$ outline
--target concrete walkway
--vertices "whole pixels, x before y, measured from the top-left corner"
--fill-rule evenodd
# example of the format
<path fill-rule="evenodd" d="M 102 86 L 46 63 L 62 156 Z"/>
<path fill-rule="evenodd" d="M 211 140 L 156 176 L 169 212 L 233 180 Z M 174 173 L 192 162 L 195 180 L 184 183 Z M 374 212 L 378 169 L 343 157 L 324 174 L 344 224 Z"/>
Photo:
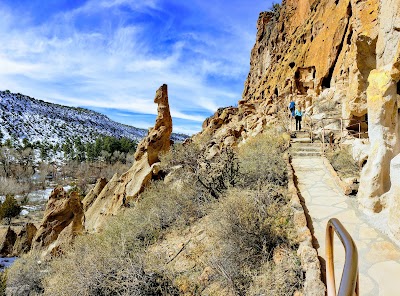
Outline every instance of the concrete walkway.
<path fill-rule="evenodd" d="M 320 257 L 325 258 L 325 234 L 326 224 L 329 219 L 334 217 L 339 219 L 353 238 L 358 248 L 360 280 L 360 295 L 387 296 L 400 296 L 400 249 L 384 234 L 375 229 L 369 224 L 367 216 L 359 211 L 354 197 L 350 197 L 343 195 L 324 165 L 321 157 L 294 157 L 292 162 L 298 182 L 298 187 L 312 221 L 312 225 L 315 239 L 314 244 Z M 338 290 L 344 262 L 344 249 L 336 234 L 334 240 L 335 269 L 336 285 Z"/>

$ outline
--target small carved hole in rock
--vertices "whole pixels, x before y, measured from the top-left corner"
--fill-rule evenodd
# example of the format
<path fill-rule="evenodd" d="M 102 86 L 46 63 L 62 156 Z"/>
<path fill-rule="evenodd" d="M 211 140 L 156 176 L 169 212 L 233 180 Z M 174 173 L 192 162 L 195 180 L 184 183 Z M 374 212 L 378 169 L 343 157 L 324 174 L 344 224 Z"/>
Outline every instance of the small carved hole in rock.
<path fill-rule="evenodd" d="M 291 62 L 290 64 L 289 62 L 289 65 L 292 69 L 295 65 L 295 62 Z"/>
<path fill-rule="evenodd" d="M 340 0 L 335 0 L 335 5 L 338 5 L 339 1 Z"/>
<path fill-rule="evenodd" d="M 361 164 L 361 168 L 362 168 L 366 165 L 367 161 L 367 159 L 363 160 Z"/>
<path fill-rule="evenodd" d="M 400 81 L 398 81 L 397 84 L 397 95 L 400 95 Z"/>

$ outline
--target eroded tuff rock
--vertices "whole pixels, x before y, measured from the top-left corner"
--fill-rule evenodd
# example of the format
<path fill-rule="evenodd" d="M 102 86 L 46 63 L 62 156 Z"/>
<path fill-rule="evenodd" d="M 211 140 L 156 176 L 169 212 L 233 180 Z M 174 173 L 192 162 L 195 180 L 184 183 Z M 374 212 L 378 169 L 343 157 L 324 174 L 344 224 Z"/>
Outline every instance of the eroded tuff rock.
<path fill-rule="evenodd" d="M 384 197 L 389 205 L 389 222 L 388 220 L 389 229 L 396 239 L 400 241 L 400 176 L 400 153 L 394 158 L 392 160 L 390 166 L 391 187 L 390 191 L 386 193 Z"/>
<path fill-rule="evenodd" d="M 13 249 L 17 236 L 13 229 L 10 228 L 12 227 L 8 227 L 6 231 L 4 232 L 0 238 L 0 256 L 7 256 L 11 254 L 12 254 Z"/>
<path fill-rule="evenodd" d="M 88 208 L 85 214 L 86 216 L 85 228 L 89 231 L 98 231 L 107 216 L 116 214 L 119 209 L 123 206 L 124 201 L 127 202 L 136 198 L 143 190 L 148 183 L 158 172 L 159 157 L 160 153 L 168 151 L 170 146 L 170 136 L 172 132 L 172 120 L 169 109 L 167 85 L 164 84 L 157 90 L 154 101 L 158 106 L 158 113 L 154 127 L 149 129 L 148 136 L 141 141 L 138 146 L 135 155 L 135 161 L 132 167 L 120 177 L 116 175 L 108 182 L 97 197 Z M 88 196 L 84 198 L 90 201 L 91 197 Z"/>
<path fill-rule="evenodd" d="M 92 188 L 82 201 L 84 211 L 87 211 L 88 209 L 93 203 L 100 194 L 104 187 L 106 186 L 107 182 L 106 178 L 99 178 L 96 183 L 94 187 L 95 188 Z"/>
<path fill-rule="evenodd" d="M 358 193 L 358 200 L 365 209 L 376 212 L 380 212 L 383 206 L 388 203 L 380 197 L 389 190 L 391 185 L 390 176 L 390 162 L 400 151 L 399 107 L 398 104 L 400 72 L 400 33 L 399 29 L 400 11 L 400 5 L 399 1 L 392 0 L 381 2 L 381 12 L 379 16 L 379 29 L 377 43 L 377 69 L 372 70 L 369 75 L 368 80 L 369 84 L 367 90 L 368 121 L 369 135 L 371 146 L 369 157 L 361 175 L 360 190 Z"/>
<path fill-rule="evenodd" d="M 16 238 L 13 248 L 12 255 L 17 256 L 29 252 L 31 248 L 32 242 L 36 234 L 37 230 L 36 226 L 32 223 L 26 223 L 25 225 L 20 231 L 17 235 Z"/>
<path fill-rule="evenodd" d="M 82 233 L 84 230 L 84 215 L 83 206 L 80 200 L 80 196 L 77 192 L 67 193 L 60 185 L 51 192 L 41 224 L 37 231 L 32 243 L 32 249 L 42 251 L 44 256 L 58 249 L 61 245 L 70 243 L 75 236 Z"/>

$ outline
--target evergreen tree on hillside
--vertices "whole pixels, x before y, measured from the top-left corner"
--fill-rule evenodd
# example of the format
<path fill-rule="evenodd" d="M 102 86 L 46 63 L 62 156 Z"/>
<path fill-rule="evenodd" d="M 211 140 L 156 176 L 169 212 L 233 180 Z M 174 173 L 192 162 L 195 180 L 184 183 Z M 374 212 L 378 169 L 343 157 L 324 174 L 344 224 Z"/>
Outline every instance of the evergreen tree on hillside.
<path fill-rule="evenodd" d="M 9 224 L 10 224 L 12 218 L 17 216 L 21 212 L 21 208 L 14 196 L 15 195 L 8 194 L 10 195 L 6 195 L 6 197 L 5 201 L 1 204 L 0 209 L 0 218 L 2 219 L 6 219 L 8 225 Z"/>

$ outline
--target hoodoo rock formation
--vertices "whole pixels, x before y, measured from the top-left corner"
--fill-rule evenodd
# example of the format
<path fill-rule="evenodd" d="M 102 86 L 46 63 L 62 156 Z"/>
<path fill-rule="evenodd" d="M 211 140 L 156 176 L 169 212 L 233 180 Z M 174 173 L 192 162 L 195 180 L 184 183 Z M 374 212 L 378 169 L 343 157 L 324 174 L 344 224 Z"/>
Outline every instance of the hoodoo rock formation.
<path fill-rule="evenodd" d="M 40 226 L 32 242 L 32 249 L 42 251 L 44 256 L 58 250 L 61 245 L 70 243 L 75 236 L 83 233 L 84 229 L 84 213 L 79 194 L 76 191 L 69 194 L 60 186 L 54 189 L 51 194 Z"/>
<path fill-rule="evenodd" d="M 116 175 L 107 183 L 94 200 L 93 197 L 97 193 L 91 192 L 85 197 L 84 202 L 87 206 L 85 214 L 86 218 L 85 227 L 87 231 L 97 231 L 107 216 L 116 214 L 119 209 L 124 206 L 125 203 L 138 197 L 150 180 L 158 173 L 159 155 L 164 152 L 168 151 L 170 146 L 170 138 L 172 131 L 172 120 L 169 107 L 167 85 L 164 84 L 157 90 L 154 101 L 158 106 L 158 114 L 154 128 L 150 128 L 148 135 L 139 144 L 135 156 L 135 161 L 132 167 L 120 177 Z"/>

